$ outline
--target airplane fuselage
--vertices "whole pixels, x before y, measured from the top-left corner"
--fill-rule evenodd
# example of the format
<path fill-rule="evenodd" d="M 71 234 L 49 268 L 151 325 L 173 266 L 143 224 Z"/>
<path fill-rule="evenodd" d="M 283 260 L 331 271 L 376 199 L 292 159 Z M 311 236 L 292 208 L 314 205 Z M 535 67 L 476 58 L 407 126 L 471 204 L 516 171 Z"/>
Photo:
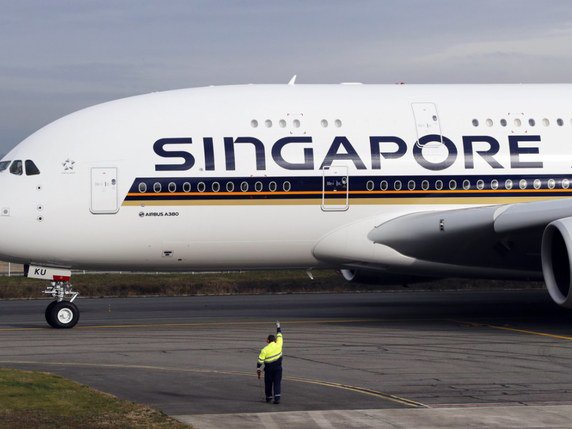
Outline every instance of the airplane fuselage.
<path fill-rule="evenodd" d="M 487 261 L 466 266 L 444 266 L 421 262 L 367 240 L 367 233 L 379 224 L 409 213 L 567 198 L 572 177 L 572 113 L 567 106 L 572 94 L 572 85 L 251 85 L 231 87 L 211 87 L 151 94 L 107 103 L 76 112 L 38 131 L 13 149 L 3 160 L 32 160 L 39 167 L 40 175 L 12 174 L 9 167 L 0 174 L 2 189 L 0 196 L 0 258 L 10 261 L 78 269 L 186 271 L 190 270 L 375 266 L 398 272 L 461 274 L 536 277 L 541 275 L 538 253 L 525 252 L 507 265 Z"/>

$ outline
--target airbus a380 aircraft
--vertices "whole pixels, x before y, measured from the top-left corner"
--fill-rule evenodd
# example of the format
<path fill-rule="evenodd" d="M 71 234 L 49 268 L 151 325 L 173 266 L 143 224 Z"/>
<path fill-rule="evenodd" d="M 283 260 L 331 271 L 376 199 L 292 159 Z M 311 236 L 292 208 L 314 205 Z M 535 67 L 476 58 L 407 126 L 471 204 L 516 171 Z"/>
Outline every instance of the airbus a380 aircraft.
<path fill-rule="evenodd" d="M 451 276 L 544 279 L 555 303 L 571 308 L 572 202 L 570 184 L 572 177 L 572 85 L 289 85 L 210 87 L 149 94 L 106 103 L 71 114 L 43 128 L 15 147 L 0 163 L 0 259 L 27 264 L 27 276 L 52 281 L 48 290 L 55 298 L 46 311 L 47 323 L 58 328 L 74 327 L 79 317 L 70 282 L 71 269 L 168 271 L 288 268 L 341 268 L 347 280 L 357 280 L 365 274 L 383 280 L 385 276 Z"/>

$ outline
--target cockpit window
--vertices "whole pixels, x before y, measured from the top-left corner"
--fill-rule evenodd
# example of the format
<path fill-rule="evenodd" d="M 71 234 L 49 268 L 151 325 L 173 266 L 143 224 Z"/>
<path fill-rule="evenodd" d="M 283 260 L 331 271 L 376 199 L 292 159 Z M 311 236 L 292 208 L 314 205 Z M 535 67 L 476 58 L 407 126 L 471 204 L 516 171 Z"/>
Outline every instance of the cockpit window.
<path fill-rule="evenodd" d="M 14 160 L 10 167 L 10 173 L 17 175 L 22 175 L 23 173 L 23 164 L 21 160 Z"/>
<path fill-rule="evenodd" d="M 8 167 L 10 165 L 11 161 L 3 161 L 1 162 L 0 163 L 0 172 L 5 171 Z"/>
<path fill-rule="evenodd" d="M 31 175 L 36 175 L 40 174 L 40 172 L 38 168 L 32 160 L 26 160 L 25 163 L 26 175 L 30 176 Z"/>

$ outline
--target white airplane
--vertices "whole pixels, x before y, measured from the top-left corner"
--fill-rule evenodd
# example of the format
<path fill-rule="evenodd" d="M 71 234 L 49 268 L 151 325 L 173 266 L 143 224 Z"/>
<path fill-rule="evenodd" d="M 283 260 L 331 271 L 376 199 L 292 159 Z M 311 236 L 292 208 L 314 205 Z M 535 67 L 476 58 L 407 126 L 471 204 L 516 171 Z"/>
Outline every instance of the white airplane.
<path fill-rule="evenodd" d="M 293 268 L 340 268 L 347 280 L 409 276 L 544 279 L 554 302 L 572 308 L 570 289 L 572 244 L 572 112 L 568 105 L 572 95 L 572 85 L 293 85 L 254 85 L 198 88 L 149 94 L 101 104 L 72 114 L 46 126 L 19 144 L 0 161 L 0 232 L 0 259 L 27 265 L 27 276 L 51 281 L 47 290 L 55 299 L 46 310 L 46 321 L 55 328 L 72 328 L 80 318 L 70 281 L 71 269 L 168 271 Z"/>

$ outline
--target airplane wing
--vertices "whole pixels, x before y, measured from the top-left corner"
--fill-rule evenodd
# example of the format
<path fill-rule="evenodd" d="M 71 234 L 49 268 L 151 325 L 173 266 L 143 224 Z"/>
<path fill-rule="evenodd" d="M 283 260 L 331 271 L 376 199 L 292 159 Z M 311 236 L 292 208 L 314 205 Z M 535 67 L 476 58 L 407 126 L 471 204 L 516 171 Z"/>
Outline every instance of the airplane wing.
<path fill-rule="evenodd" d="M 377 226 L 369 232 L 368 239 L 375 243 L 387 246 L 404 255 L 420 260 L 457 265 L 534 270 L 541 270 L 540 253 L 543 233 L 547 225 L 556 220 L 572 216 L 572 202 L 566 199 L 551 201 L 545 201 L 497 206 L 490 206 L 442 211 L 413 213 L 390 220 Z"/>

